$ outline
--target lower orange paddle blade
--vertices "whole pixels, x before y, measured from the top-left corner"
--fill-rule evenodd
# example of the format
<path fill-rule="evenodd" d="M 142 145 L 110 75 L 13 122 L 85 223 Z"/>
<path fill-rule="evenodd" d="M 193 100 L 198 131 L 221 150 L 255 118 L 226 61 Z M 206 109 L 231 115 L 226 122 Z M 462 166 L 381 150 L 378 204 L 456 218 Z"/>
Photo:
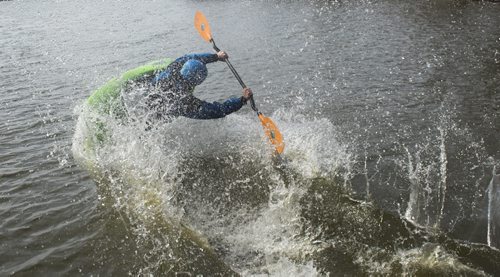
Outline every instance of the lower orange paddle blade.
<path fill-rule="evenodd" d="M 195 27 L 198 31 L 203 39 L 209 42 L 213 39 L 212 38 L 211 34 L 210 27 L 206 18 L 202 12 L 198 11 L 195 13 L 195 17 L 194 21 Z"/>
<path fill-rule="evenodd" d="M 269 118 L 261 114 L 258 114 L 259 118 L 264 128 L 265 133 L 271 143 L 272 144 L 273 144 L 275 148 L 277 153 L 280 154 L 284 151 L 285 144 L 284 144 L 282 135 L 278 129 L 273 121 Z"/>

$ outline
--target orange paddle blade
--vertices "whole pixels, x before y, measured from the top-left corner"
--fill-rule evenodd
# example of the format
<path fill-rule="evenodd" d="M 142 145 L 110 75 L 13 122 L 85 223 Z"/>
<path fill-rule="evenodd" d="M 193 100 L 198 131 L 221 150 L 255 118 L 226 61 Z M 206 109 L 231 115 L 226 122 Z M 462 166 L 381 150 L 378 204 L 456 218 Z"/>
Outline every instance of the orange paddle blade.
<path fill-rule="evenodd" d="M 283 152 L 285 146 L 282 135 L 278 129 L 273 121 L 269 118 L 261 114 L 258 115 L 258 116 L 264 128 L 265 133 L 271 143 L 272 144 L 273 144 L 275 148 L 277 153 L 280 154 Z"/>
<path fill-rule="evenodd" d="M 198 31 L 203 39 L 209 42 L 212 40 L 211 32 L 210 31 L 210 27 L 206 18 L 202 12 L 198 11 L 195 13 L 195 17 L 194 21 L 195 27 Z"/>

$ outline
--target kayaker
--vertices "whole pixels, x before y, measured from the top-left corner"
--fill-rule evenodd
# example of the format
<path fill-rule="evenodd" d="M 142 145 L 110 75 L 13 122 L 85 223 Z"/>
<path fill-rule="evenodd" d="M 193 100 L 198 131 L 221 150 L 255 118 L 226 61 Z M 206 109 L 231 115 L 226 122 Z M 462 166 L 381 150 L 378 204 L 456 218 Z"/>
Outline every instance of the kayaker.
<path fill-rule="evenodd" d="M 200 99 L 193 95 L 193 90 L 205 80 L 207 76 L 207 69 L 206 64 L 218 61 L 223 61 L 229 57 L 223 50 L 215 54 L 209 53 L 193 54 L 189 54 L 176 59 L 164 70 L 158 73 L 150 80 L 152 88 L 147 97 L 146 104 L 148 108 L 152 113 L 149 119 L 164 120 L 169 120 L 174 117 L 182 116 L 195 119 L 212 119 L 221 118 L 240 109 L 252 97 L 252 92 L 250 88 L 243 89 L 242 96 L 230 98 L 223 102 L 215 102 L 211 103 Z"/>

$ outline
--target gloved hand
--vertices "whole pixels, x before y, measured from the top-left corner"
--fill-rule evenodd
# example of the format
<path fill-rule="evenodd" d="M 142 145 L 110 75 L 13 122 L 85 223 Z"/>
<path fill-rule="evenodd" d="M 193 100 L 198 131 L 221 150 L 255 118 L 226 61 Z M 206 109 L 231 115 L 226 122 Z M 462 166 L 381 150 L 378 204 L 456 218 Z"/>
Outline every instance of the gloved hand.
<path fill-rule="evenodd" d="M 253 95 L 253 93 L 251 89 L 247 87 L 248 88 L 244 88 L 242 92 L 243 96 L 241 97 L 243 102 L 246 104 L 246 103 Z"/>
<path fill-rule="evenodd" d="M 217 54 L 219 61 L 225 61 L 223 60 L 228 59 L 228 57 L 227 53 L 223 51 L 219 51 Z"/>

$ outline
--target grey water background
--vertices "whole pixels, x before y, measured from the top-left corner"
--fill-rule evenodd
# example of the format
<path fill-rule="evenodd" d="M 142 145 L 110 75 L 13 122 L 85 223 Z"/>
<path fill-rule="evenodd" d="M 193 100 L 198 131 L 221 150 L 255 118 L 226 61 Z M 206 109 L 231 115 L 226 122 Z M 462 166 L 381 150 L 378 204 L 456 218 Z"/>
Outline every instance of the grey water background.
<path fill-rule="evenodd" d="M 352 153 L 354 166 L 349 176 L 355 198 L 373 201 L 385 210 L 409 219 L 419 225 L 442 230 L 454 238 L 476 243 L 487 243 L 487 188 L 492 176 L 493 167 L 500 159 L 500 7 L 498 3 L 467 1 L 347 1 L 343 2 L 243 1 L 172 1 L 9 1 L 0 3 L 0 88 L 1 93 L 0 126 L 0 275 L 69 275 L 112 274 L 114 269 L 134 262 L 132 255 L 113 238 L 123 239 L 106 225 L 108 211 L 102 208 L 95 182 L 73 161 L 71 147 L 76 118 L 74 110 L 94 89 L 126 70 L 163 57 L 176 57 L 186 53 L 210 51 L 210 47 L 200 39 L 192 24 L 195 10 L 202 10 L 207 15 L 219 46 L 228 52 L 232 62 L 248 85 L 254 89 L 257 104 L 266 115 L 280 109 L 292 109 L 308 118 L 325 118 L 338 128 L 338 140 L 346 144 Z M 239 94 L 240 88 L 223 63 L 209 66 L 210 75 L 197 96 L 214 101 Z M 498 234 L 492 242 L 500 247 Z M 252 113 L 246 106 L 240 113 Z"/>

